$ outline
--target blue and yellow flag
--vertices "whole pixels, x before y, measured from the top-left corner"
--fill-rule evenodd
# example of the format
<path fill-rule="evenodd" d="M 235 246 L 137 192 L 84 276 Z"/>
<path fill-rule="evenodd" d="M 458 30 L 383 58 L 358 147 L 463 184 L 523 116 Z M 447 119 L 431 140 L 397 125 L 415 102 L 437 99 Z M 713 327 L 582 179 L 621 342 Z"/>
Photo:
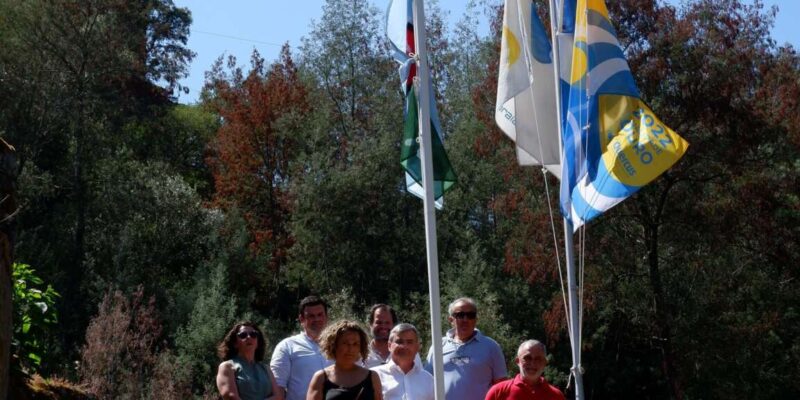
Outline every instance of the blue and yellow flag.
<path fill-rule="evenodd" d="M 563 214 L 570 219 L 576 229 L 620 202 L 660 175 L 680 159 L 687 149 L 688 143 L 658 119 L 654 113 L 642 100 L 618 40 L 603 0 L 577 0 L 574 28 L 574 42 L 571 53 L 572 58 L 562 135 L 563 148 L 562 153 L 561 206 Z"/>

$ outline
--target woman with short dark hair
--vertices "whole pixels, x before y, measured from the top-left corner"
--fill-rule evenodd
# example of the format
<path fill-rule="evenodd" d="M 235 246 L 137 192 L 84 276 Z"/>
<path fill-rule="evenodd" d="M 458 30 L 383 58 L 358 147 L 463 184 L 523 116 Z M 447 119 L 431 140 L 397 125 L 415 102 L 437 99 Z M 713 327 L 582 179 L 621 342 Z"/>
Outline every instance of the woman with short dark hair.
<path fill-rule="evenodd" d="M 307 400 L 382 400 L 382 391 L 380 381 L 377 374 L 361 366 L 360 361 L 366 358 L 368 351 L 367 347 L 368 339 L 365 331 L 357 322 L 343 320 L 328 326 L 322 333 L 320 337 L 320 348 L 326 357 L 333 360 L 334 364 L 317 372 L 312 379 L 307 394 Z"/>
<path fill-rule="evenodd" d="M 219 366 L 216 381 L 219 392 L 223 399 L 238 400 L 283 400 L 282 391 L 278 390 L 273 376 L 269 368 L 262 363 L 266 346 L 266 341 L 260 329 L 253 322 L 244 321 L 236 324 L 230 329 L 218 346 L 218 354 L 222 361 Z"/>

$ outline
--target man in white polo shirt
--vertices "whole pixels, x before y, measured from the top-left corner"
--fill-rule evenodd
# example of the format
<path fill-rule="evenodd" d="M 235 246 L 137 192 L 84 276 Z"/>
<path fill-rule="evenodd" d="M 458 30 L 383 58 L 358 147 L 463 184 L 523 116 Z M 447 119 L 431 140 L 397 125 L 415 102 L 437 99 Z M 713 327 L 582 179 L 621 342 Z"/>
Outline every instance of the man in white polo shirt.
<path fill-rule="evenodd" d="M 380 377 L 384 400 L 434 400 L 434 384 L 432 375 L 423 369 L 418 355 L 420 344 L 418 332 L 412 324 L 402 323 L 397 325 L 390 331 L 389 340 L 390 360 L 385 364 L 372 368 Z"/>
<path fill-rule="evenodd" d="M 301 333 L 287 338 L 278 343 L 272 355 L 270 366 L 279 389 L 285 391 L 285 400 L 304 400 L 312 377 L 319 370 L 331 365 L 332 361 L 326 359 L 322 354 L 317 341 L 328 321 L 328 306 L 326 302 L 317 296 L 309 296 L 300 301 L 299 312 L 299 321 L 303 329 Z"/>

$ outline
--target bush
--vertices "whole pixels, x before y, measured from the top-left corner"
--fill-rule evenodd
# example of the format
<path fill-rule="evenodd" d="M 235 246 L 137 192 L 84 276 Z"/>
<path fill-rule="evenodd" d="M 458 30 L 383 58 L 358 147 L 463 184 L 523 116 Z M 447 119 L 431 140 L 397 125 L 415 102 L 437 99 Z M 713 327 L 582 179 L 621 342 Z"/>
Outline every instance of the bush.
<path fill-rule="evenodd" d="M 59 295 L 49 284 L 44 288 L 44 281 L 35 274 L 35 270 L 30 265 L 14 262 L 12 275 L 13 289 L 12 293 L 13 313 L 12 353 L 23 371 L 29 374 L 35 373 L 41 365 L 46 349 L 46 339 L 49 335 L 50 330 L 56 325 L 58 317 L 54 306 Z"/>
<path fill-rule="evenodd" d="M 98 314 L 92 319 L 86 332 L 86 344 L 81 350 L 81 365 L 79 370 L 82 380 L 88 391 L 99 398 L 130 399 L 148 398 L 157 383 L 172 380 L 164 374 L 171 374 L 168 357 L 168 353 L 161 354 L 163 346 L 161 340 L 162 326 L 153 295 L 146 299 L 142 285 L 129 297 L 118 290 L 106 293 L 99 307 Z M 179 388 L 170 388 L 174 392 L 180 392 Z M 155 398 L 164 398 L 160 392 Z M 174 379 L 179 383 L 181 379 Z"/>

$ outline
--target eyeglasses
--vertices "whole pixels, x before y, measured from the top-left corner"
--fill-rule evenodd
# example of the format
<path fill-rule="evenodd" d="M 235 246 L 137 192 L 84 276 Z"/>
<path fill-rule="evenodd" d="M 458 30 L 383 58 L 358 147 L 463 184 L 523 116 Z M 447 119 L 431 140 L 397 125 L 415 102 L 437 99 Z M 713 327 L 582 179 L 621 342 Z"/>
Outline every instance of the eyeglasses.
<path fill-rule="evenodd" d="M 452 316 L 456 319 L 467 319 L 472 320 L 476 318 L 477 316 L 477 312 L 475 311 L 471 311 L 467 312 L 465 311 L 461 311 L 459 312 L 453 313 Z"/>
<path fill-rule="evenodd" d="M 256 331 L 241 331 L 243 332 L 238 332 L 237 335 L 238 338 L 243 340 L 249 337 L 251 338 L 255 338 L 259 337 L 259 333 Z"/>

